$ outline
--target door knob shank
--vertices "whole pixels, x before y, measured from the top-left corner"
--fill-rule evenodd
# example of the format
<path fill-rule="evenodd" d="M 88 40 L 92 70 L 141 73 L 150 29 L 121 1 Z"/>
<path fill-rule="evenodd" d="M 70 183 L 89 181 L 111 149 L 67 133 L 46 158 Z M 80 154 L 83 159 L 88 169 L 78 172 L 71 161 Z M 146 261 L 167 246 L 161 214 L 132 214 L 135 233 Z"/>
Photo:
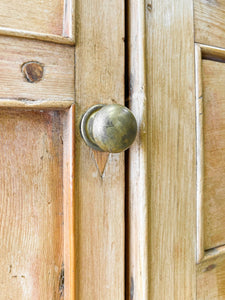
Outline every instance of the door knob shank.
<path fill-rule="evenodd" d="M 89 108 L 83 116 L 81 120 L 80 127 L 81 135 L 87 145 L 96 150 L 106 152 L 116 153 L 121 152 L 129 148 L 135 139 L 137 132 L 137 123 L 135 118 L 132 112 L 126 107 L 118 104 L 104 105 L 99 104 Z"/>

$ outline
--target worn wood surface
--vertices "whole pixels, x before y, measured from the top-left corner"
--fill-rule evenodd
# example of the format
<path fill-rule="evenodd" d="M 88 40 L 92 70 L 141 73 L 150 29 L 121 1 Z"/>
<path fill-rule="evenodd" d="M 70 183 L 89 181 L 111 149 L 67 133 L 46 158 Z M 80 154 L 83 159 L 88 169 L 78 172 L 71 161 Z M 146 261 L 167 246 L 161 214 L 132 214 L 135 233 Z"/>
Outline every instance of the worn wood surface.
<path fill-rule="evenodd" d="M 203 188 L 204 180 L 204 159 L 203 122 L 203 102 L 202 79 L 202 49 L 199 44 L 195 44 L 195 71 L 196 77 L 195 75 L 196 83 L 195 81 L 196 95 L 196 153 L 196 170 L 197 168 L 196 181 L 197 191 L 196 198 L 197 230 L 197 243 L 196 252 L 197 250 L 196 257 L 198 263 L 204 256 L 204 223 L 203 200 L 203 196 L 204 186 Z"/>
<path fill-rule="evenodd" d="M 0 153 L 0 184 L 1 188 L 0 201 L 0 291 L 0 299 L 62 299 L 63 288 L 60 289 L 60 275 L 64 260 L 64 248 L 63 243 L 64 237 L 63 214 L 63 149 L 62 140 L 63 134 L 62 130 L 61 113 L 56 111 L 25 111 L 0 109 L 0 123 L 1 127 L 0 134 L 1 142 Z"/>
<path fill-rule="evenodd" d="M 197 294 L 197 300 L 214 299 L 221 299 L 221 300 L 225 298 L 225 246 L 206 251 L 204 260 L 197 267 L 197 287 L 198 285 Z"/>
<path fill-rule="evenodd" d="M 224 233 L 225 221 L 224 215 L 225 215 L 224 197 L 225 193 L 225 113 L 225 87 L 224 83 L 225 73 L 225 65 L 224 63 L 203 59 L 202 64 L 203 91 L 204 111 L 203 133 L 204 137 L 204 202 L 204 248 L 207 249 L 213 248 L 225 244 L 225 237 Z"/>
<path fill-rule="evenodd" d="M 0 85 L 1 89 L 0 96 L 0 106 L 47 106 L 45 107 L 56 106 L 64 106 L 69 107 L 74 101 L 74 48 L 70 46 L 60 45 L 55 44 L 8 37 L 0 37 L 0 62 L 1 68 Z M 31 61 L 38 62 L 43 66 L 43 77 L 38 81 L 32 83 L 27 80 L 22 70 L 24 64 Z"/>
<path fill-rule="evenodd" d="M 148 116 L 148 165 L 149 217 L 149 278 L 150 288 L 149 299 L 153 300 L 164 299 L 196 299 L 196 268 L 195 264 L 196 258 L 196 170 L 195 149 L 196 145 L 195 122 L 194 53 L 193 10 L 192 1 L 181 0 L 167 1 L 152 1 L 152 8 L 150 4 L 146 7 L 146 31 L 147 41 L 146 48 L 147 70 L 147 79 L 146 83 L 147 89 L 148 106 L 147 110 Z"/>
<path fill-rule="evenodd" d="M 224 171 L 223 144 L 223 139 L 224 115 L 224 89 L 223 80 L 225 73 L 224 63 L 225 53 L 223 49 L 200 44 L 196 44 L 196 94 L 197 108 L 196 112 L 197 120 L 196 124 L 197 132 L 197 224 L 198 237 L 197 250 L 197 286 L 196 295 L 197 299 L 225 299 L 225 291 L 224 287 L 225 281 L 225 276 L 224 269 L 225 263 L 224 230 L 223 213 L 224 215 L 223 194 L 223 175 Z"/>
<path fill-rule="evenodd" d="M 63 44 L 74 45 L 75 43 L 74 37 L 70 38 L 62 36 L 51 34 L 46 34 L 40 33 L 24 30 L 20 30 L 5 28 L 0 27 L 0 35 L 3 36 L 11 36 L 21 38 L 26 38 L 34 40 L 39 40 L 53 42 L 59 44 Z"/>
<path fill-rule="evenodd" d="M 124 169 L 124 154 L 110 154 L 106 163 L 103 174 L 100 174 L 95 161 L 100 161 L 100 169 L 103 169 L 105 159 L 96 158 L 92 150 L 86 146 L 79 133 L 79 122 L 82 114 L 92 105 L 99 103 L 124 103 L 124 2 L 119 0 L 103 3 L 99 0 L 77 0 L 76 5 L 76 108 L 77 113 L 76 122 L 77 126 L 76 145 L 75 191 L 76 199 L 76 221 L 77 269 L 76 280 L 77 290 L 76 295 L 79 300 L 88 299 L 115 299 L 120 300 L 124 299 Z"/>
<path fill-rule="evenodd" d="M 223 48 L 211 46 L 210 45 L 196 44 L 201 48 L 202 58 L 205 59 L 214 60 L 219 62 L 225 62 L 225 50 Z"/>
<path fill-rule="evenodd" d="M 195 40 L 196 42 L 208 45 L 221 47 L 225 48 L 225 41 L 224 37 L 225 33 L 225 1 L 223 0 L 194 0 L 195 32 Z"/>
<path fill-rule="evenodd" d="M 64 288 L 64 300 L 76 300 L 75 296 L 76 288 L 75 273 L 76 275 L 76 247 L 75 240 L 76 236 L 75 217 L 75 207 L 76 203 L 75 194 L 75 184 L 74 180 L 75 172 L 75 105 L 72 105 L 70 109 L 66 110 L 63 115 L 62 121 L 63 125 L 63 189 L 64 221 L 64 280 L 63 284 Z"/>
<path fill-rule="evenodd" d="M 40 0 L 34 1 L 29 0 L 13 1 L 1 0 L 0 5 L 0 9 L 1 13 L 0 18 L 0 34 L 7 35 L 12 35 L 24 37 L 48 40 L 60 43 L 74 43 L 74 4 L 75 0 L 54 0 L 44 1 Z"/>
<path fill-rule="evenodd" d="M 127 265 L 126 290 L 126 299 L 139 300 L 137 299 L 148 300 L 148 286 L 149 282 L 148 273 L 148 207 L 147 186 L 148 186 L 147 177 L 147 110 L 145 72 L 146 72 L 145 41 L 145 1 L 127 0 L 127 48 L 126 55 L 127 65 L 128 99 L 128 105 L 135 115 L 138 125 L 138 134 L 136 139 L 129 151 L 127 167 L 127 215 L 126 224 L 127 234 L 126 261 Z"/>

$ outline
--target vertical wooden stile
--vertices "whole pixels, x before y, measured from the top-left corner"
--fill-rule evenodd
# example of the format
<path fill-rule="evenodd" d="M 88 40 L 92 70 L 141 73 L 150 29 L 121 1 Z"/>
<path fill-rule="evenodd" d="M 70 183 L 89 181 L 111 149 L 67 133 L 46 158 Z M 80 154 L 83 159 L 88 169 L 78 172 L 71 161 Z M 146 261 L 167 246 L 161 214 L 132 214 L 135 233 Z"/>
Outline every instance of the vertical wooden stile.
<path fill-rule="evenodd" d="M 145 1 L 128 0 L 126 13 L 127 19 L 127 57 L 126 57 L 128 73 L 127 78 L 129 90 L 128 93 L 128 100 L 129 106 L 136 118 L 138 125 L 138 136 L 129 151 L 129 168 L 127 193 L 127 245 L 126 250 L 127 259 L 126 294 L 128 299 L 139 300 L 137 299 L 148 300 L 148 209 L 147 186 L 147 133 L 146 135 L 147 124 L 146 78 L 145 35 Z"/>
<path fill-rule="evenodd" d="M 195 98 L 194 62 L 193 5 L 192 1 L 180 0 L 168 1 L 152 1 L 152 6 L 146 6 L 146 41 L 147 79 L 146 78 L 148 106 L 147 110 L 148 118 L 148 171 L 149 211 L 149 292 L 149 299 L 178 299 L 196 299 L 196 169 Z"/>
<path fill-rule="evenodd" d="M 124 300 L 124 282 L 124 154 L 110 154 L 108 159 L 102 158 L 86 146 L 79 133 L 79 124 L 82 114 L 91 106 L 99 103 L 109 104 L 113 103 L 124 104 L 124 1 L 117 0 L 104 3 L 100 0 L 77 0 L 76 5 L 76 54 L 76 81 L 75 85 L 76 99 L 76 157 L 75 184 L 76 206 L 76 257 L 77 261 L 76 284 L 76 300 L 91 299 L 111 299 Z M 102 161 L 106 161 L 106 166 L 102 168 Z"/>

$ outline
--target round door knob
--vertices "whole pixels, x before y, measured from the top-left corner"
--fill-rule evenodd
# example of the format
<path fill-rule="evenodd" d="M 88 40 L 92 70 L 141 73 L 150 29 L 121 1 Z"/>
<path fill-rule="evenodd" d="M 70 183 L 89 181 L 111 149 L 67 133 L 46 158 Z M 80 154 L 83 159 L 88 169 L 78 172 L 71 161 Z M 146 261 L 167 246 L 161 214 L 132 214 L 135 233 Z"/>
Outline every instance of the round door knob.
<path fill-rule="evenodd" d="M 130 147 L 134 140 L 136 136 L 137 132 L 137 123 L 135 118 L 132 112 L 127 108 L 121 105 L 116 104 L 106 105 L 99 105 L 101 104 L 90 107 L 83 116 L 81 120 L 80 127 L 81 135 L 87 145 L 96 150 L 106 152 L 116 153 L 121 152 L 125 150 Z"/>

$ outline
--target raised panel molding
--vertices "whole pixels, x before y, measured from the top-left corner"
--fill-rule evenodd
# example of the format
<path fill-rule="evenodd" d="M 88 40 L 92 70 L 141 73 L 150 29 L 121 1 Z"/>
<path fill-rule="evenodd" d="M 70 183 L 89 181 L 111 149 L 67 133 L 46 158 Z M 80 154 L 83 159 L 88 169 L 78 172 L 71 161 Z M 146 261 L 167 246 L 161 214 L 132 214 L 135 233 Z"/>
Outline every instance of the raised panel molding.
<path fill-rule="evenodd" d="M 224 185 L 225 171 L 224 173 L 225 163 L 224 146 L 225 126 L 225 100 L 224 96 L 225 90 L 223 79 L 225 74 L 225 49 L 207 46 L 200 44 L 196 44 L 196 119 L 197 141 L 197 263 L 210 259 L 215 256 L 220 256 L 225 254 L 224 217 L 224 194 L 225 190 Z"/>
<path fill-rule="evenodd" d="M 23 37 L 34 39 L 45 40 L 65 44 L 74 44 L 74 37 L 75 27 L 74 20 L 75 0 L 54 0 L 44 1 L 40 0 L 34 1 L 28 0 L 16 1 L 0 0 L 0 35 Z"/>

